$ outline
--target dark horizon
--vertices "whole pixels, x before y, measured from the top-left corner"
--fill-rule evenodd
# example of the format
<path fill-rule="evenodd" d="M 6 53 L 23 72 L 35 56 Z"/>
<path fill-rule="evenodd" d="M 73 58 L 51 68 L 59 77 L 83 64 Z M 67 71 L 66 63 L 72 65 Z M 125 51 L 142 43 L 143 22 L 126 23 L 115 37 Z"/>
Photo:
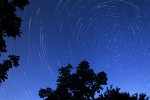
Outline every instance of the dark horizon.
<path fill-rule="evenodd" d="M 150 0 L 91 0 L 75 0 L 77 1 L 69 0 L 37 0 L 29 0 L 30 4 L 26 7 L 24 11 L 18 11 L 17 13 L 23 20 L 21 28 L 22 34 L 20 38 L 16 38 L 16 40 L 10 39 L 7 40 L 8 55 L 11 53 L 20 55 L 20 67 L 11 69 L 8 73 L 8 80 L 1 84 L 0 89 L 0 99 L 5 100 L 41 100 L 38 94 L 40 88 L 52 87 L 55 89 L 56 80 L 58 75 L 58 70 L 61 66 L 65 66 L 69 63 L 76 67 L 82 60 L 86 59 L 90 64 L 96 73 L 100 71 L 105 71 L 108 76 L 108 86 L 112 84 L 116 87 L 120 87 L 122 91 L 130 92 L 131 94 L 136 93 L 146 92 L 149 97 L 150 93 L 150 72 L 149 74 L 150 66 Z M 6 58 L 3 55 L 2 58 Z"/>

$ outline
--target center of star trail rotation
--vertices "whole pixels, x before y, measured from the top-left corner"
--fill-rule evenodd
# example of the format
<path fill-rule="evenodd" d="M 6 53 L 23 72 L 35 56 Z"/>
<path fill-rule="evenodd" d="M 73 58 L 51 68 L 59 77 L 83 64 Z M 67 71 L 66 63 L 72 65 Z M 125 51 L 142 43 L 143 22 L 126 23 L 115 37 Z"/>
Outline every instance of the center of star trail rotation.
<path fill-rule="evenodd" d="M 30 0 L 30 5 L 26 8 L 24 12 L 17 12 L 23 19 L 22 28 L 23 33 L 21 37 L 15 41 L 8 41 L 8 48 L 11 52 L 15 52 L 19 54 L 21 58 L 20 65 L 19 69 L 14 69 L 10 71 L 9 75 L 9 79 L 0 87 L 0 97 L 3 100 L 19 100 L 23 97 L 24 98 L 20 100 L 41 100 L 38 96 L 38 92 L 39 88 L 44 87 L 50 86 L 55 88 L 55 82 L 58 75 L 57 71 L 59 67 L 67 65 L 69 63 L 75 66 L 82 60 L 88 60 L 93 69 L 97 72 L 101 70 L 105 71 L 108 75 L 108 84 L 120 87 L 124 91 L 128 91 L 132 93 L 139 92 L 146 92 L 149 96 L 150 80 L 150 32 L 150 0 L 43 0 Z M 17 44 L 13 46 L 12 42 Z"/>

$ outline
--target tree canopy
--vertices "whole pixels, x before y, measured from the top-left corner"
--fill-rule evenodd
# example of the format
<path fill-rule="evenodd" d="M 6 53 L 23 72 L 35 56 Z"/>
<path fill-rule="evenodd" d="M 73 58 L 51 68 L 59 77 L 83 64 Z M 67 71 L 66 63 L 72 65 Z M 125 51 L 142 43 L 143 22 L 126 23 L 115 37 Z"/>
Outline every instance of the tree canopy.
<path fill-rule="evenodd" d="M 66 67 L 62 67 L 58 70 L 59 74 L 57 81 L 57 85 L 56 89 L 53 89 L 49 87 L 45 89 L 40 89 L 39 92 L 39 96 L 44 100 L 149 100 L 149 97 L 144 93 L 139 94 L 139 95 L 136 93 L 132 95 L 126 92 L 120 92 L 120 88 L 113 88 L 111 84 L 110 88 L 108 88 L 107 86 L 106 91 L 102 92 L 99 91 L 103 90 L 102 85 L 107 85 L 107 75 L 106 73 L 102 71 L 96 74 L 93 69 L 90 68 L 89 63 L 85 60 L 84 59 L 76 68 L 75 74 L 70 71 L 73 69 L 72 65 L 68 64 Z M 97 98 L 95 95 L 95 93 L 100 95 Z"/>
<path fill-rule="evenodd" d="M 113 88 L 111 84 L 110 88 L 107 87 L 106 92 L 105 90 L 104 94 L 102 94 L 96 99 L 94 100 L 149 100 L 149 97 L 144 93 L 139 94 L 139 95 L 136 93 L 132 95 L 128 94 L 130 93 L 124 92 L 120 92 L 120 88 L 116 87 L 117 88 Z"/>
<path fill-rule="evenodd" d="M 95 93 L 98 92 L 98 93 L 103 89 L 102 86 L 107 84 L 107 77 L 106 73 L 102 71 L 97 74 L 95 73 L 93 69 L 91 69 L 88 62 L 87 61 L 83 61 L 76 67 L 76 71 L 75 73 L 71 73 L 71 69 L 73 69 L 73 68 L 69 63 L 66 67 L 62 67 L 58 70 L 59 72 L 59 76 L 57 80 L 57 88 L 54 90 L 50 88 L 44 89 L 40 89 L 39 94 L 40 97 L 46 100 L 89 100 L 94 99 Z"/>
<path fill-rule="evenodd" d="M 20 37 L 21 33 L 20 27 L 21 25 L 22 19 L 16 15 L 16 13 L 17 9 L 24 10 L 24 7 L 29 4 L 28 0 L 0 0 L 0 58 L 1 56 L 1 55 L 7 52 L 7 48 L 5 39 L 3 38 L 9 37 L 13 37 L 15 39 L 16 37 Z M 19 56 L 17 55 L 9 55 L 7 60 L 3 60 L 1 64 L 0 62 L 0 84 L 5 81 L 8 77 L 7 71 L 8 72 L 14 65 L 15 67 L 19 66 Z"/>

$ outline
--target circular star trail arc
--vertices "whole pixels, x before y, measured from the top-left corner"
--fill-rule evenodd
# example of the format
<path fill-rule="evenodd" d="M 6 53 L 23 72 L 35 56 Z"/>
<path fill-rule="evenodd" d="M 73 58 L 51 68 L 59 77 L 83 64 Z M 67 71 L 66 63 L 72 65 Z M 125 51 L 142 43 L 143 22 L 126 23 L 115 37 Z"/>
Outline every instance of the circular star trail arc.
<path fill-rule="evenodd" d="M 25 10 L 23 15 L 21 12 L 23 19 L 23 35 L 22 40 L 20 44 L 21 48 L 16 50 L 17 45 L 14 46 L 14 50 L 18 51 L 23 57 L 21 63 L 23 63 L 18 71 L 17 70 L 10 72 L 12 76 L 6 81 L 9 83 L 5 83 L 8 87 L 4 86 L 0 87 L 0 96 L 4 100 L 20 100 L 19 98 L 24 97 L 24 100 L 30 99 L 36 100 L 34 99 L 40 100 L 38 96 L 38 90 L 43 87 L 43 88 L 48 86 L 55 87 L 55 82 L 58 74 L 57 69 L 68 64 L 69 63 L 75 66 L 82 60 L 87 59 L 92 67 L 96 72 L 103 70 L 108 74 L 108 85 L 112 84 L 119 87 L 124 91 L 128 91 L 132 93 L 139 92 L 146 92 L 150 95 L 150 91 L 148 89 L 150 86 L 150 73 L 149 75 L 150 64 L 150 0 L 44 0 L 46 1 L 40 0 L 31 0 L 29 6 Z M 10 83 L 19 83 L 17 87 L 19 96 L 16 94 L 12 94 L 8 92 L 13 89 L 14 89 L 14 85 Z M 15 82 L 16 77 L 19 79 Z M 20 75 L 20 78 L 15 76 Z M 6 98 L 9 96 L 11 98 Z M 23 85 L 24 87 L 20 86 Z"/>

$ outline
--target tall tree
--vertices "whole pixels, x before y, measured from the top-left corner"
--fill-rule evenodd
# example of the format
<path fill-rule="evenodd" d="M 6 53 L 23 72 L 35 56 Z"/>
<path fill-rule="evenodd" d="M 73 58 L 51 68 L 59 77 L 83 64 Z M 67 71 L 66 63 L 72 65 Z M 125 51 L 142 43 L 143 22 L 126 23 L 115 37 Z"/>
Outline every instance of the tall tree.
<path fill-rule="evenodd" d="M 1 56 L 1 55 L 7 52 L 7 48 L 5 39 L 3 38 L 9 37 L 13 37 L 15 39 L 16 37 L 20 37 L 21 33 L 20 28 L 22 20 L 21 18 L 16 15 L 16 13 L 17 9 L 24 10 L 24 7 L 29 4 L 28 0 L 0 0 L 0 58 Z M 8 74 L 7 74 L 10 69 L 14 66 L 14 67 L 18 67 L 19 65 L 19 56 L 15 55 L 9 55 L 7 60 L 3 60 L 1 64 L 0 62 L 0 84 L 5 81 L 8 77 Z"/>
<path fill-rule="evenodd" d="M 87 61 L 83 61 L 76 67 L 76 71 L 75 73 L 71 73 L 71 69 L 73 69 L 73 68 L 69 63 L 68 66 L 60 68 L 58 71 L 59 71 L 59 76 L 57 80 L 57 88 L 54 90 L 53 90 L 50 88 L 44 89 L 40 89 L 39 94 L 40 97 L 46 100 L 89 100 L 94 99 L 94 96 L 96 92 L 100 92 L 101 89 L 102 91 L 102 85 L 106 85 L 107 83 L 107 77 L 106 73 L 102 71 L 97 74 L 91 69 L 88 62 Z"/>

